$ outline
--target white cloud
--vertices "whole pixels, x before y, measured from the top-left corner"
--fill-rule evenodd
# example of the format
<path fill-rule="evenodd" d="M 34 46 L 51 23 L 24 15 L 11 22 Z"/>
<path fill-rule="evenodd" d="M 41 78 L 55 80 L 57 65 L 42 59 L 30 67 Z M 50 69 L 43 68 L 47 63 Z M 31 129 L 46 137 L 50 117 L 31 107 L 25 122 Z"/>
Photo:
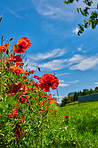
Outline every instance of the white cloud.
<path fill-rule="evenodd" d="M 79 70 L 84 71 L 95 67 L 98 63 L 98 57 L 93 56 L 88 58 L 83 57 L 82 60 L 81 58 L 79 62 L 78 60 L 79 63 L 75 65 L 69 67 L 70 70 Z"/>
<path fill-rule="evenodd" d="M 53 70 L 57 70 L 65 68 L 66 66 L 65 62 L 68 60 L 65 59 L 61 59 L 57 60 L 53 60 L 46 63 L 44 63 L 37 66 L 44 68 L 42 69 Z"/>
<path fill-rule="evenodd" d="M 82 55 L 76 54 L 74 55 L 73 56 L 73 57 L 68 60 L 70 66 L 71 65 L 75 63 L 79 63 L 84 57 Z"/>
<path fill-rule="evenodd" d="M 64 84 L 59 84 L 60 87 L 65 87 L 70 85 L 68 84 L 66 84 L 62 83 Z"/>
<path fill-rule="evenodd" d="M 76 36 L 79 30 L 77 27 L 72 31 L 72 32 L 76 34 Z"/>
<path fill-rule="evenodd" d="M 80 81 L 78 80 L 74 80 L 76 81 L 66 82 L 67 83 L 76 83 Z"/>
<path fill-rule="evenodd" d="M 70 84 L 79 82 L 79 80 L 77 80 L 69 82 L 64 82 L 64 80 L 59 80 L 60 84 L 58 85 L 61 87 L 65 87 L 70 85 Z"/>
<path fill-rule="evenodd" d="M 83 45 L 82 45 L 76 49 L 79 50 L 77 51 L 84 53 L 86 53 L 86 51 L 82 50 Z"/>
<path fill-rule="evenodd" d="M 67 5 L 64 5 L 63 2 L 60 2 L 59 4 L 58 0 L 55 1 L 51 0 L 48 1 L 44 0 L 31 0 L 33 4 L 38 12 L 40 14 L 48 18 L 55 19 L 59 20 L 58 19 L 66 21 L 70 21 L 68 20 L 72 21 L 75 17 L 75 14 L 71 11 L 74 10 L 70 8 L 72 7 L 67 7 Z"/>
<path fill-rule="evenodd" d="M 93 83 L 96 85 L 98 84 L 98 82 Z"/>
<path fill-rule="evenodd" d="M 60 96 L 54 96 L 58 99 L 60 99 L 57 101 L 61 103 L 61 100 L 66 96 L 58 95 Z"/>
<path fill-rule="evenodd" d="M 62 73 L 60 74 L 56 74 L 57 76 L 68 75 L 71 73 Z"/>
<path fill-rule="evenodd" d="M 29 55 L 28 57 L 32 59 L 33 60 L 37 61 L 46 59 L 51 58 L 59 57 L 64 55 L 65 53 L 65 48 L 62 49 L 58 48 L 59 49 L 55 49 L 51 51 L 43 53 L 39 53 L 36 55 L 31 55 L 33 56 Z"/>
<path fill-rule="evenodd" d="M 45 52 L 45 54 L 41 54 L 39 57 L 39 54 L 34 56 L 34 58 L 30 58 L 25 62 L 28 63 L 29 63 L 29 68 L 32 69 L 36 69 L 37 65 L 38 66 L 42 69 L 40 70 L 54 71 L 62 69 L 67 67 L 68 68 L 71 70 L 79 70 L 83 71 L 94 68 L 95 67 L 98 65 L 98 54 L 95 55 L 97 56 L 89 56 L 91 57 L 80 55 L 81 54 L 76 54 L 71 57 L 72 58 L 66 59 L 54 59 L 47 62 L 42 63 L 42 62 L 39 63 L 38 61 L 37 63 L 35 57 L 38 57 L 39 60 L 43 60 L 48 58 L 52 58 L 53 56 L 57 57 L 55 56 L 59 56 L 58 51 L 55 55 L 54 52 L 51 53 L 47 55 Z M 60 74 L 54 73 L 58 76 L 67 75 L 71 73 L 62 73 Z M 77 80 L 76 80 L 72 82 L 67 82 L 70 83 L 75 83 L 79 81 Z M 63 52 L 60 54 L 63 55 Z M 43 58 L 42 55 L 45 55 Z"/>
<path fill-rule="evenodd" d="M 18 18 L 20 18 L 20 17 L 14 10 L 7 7 L 5 7 L 11 14 Z"/>
<path fill-rule="evenodd" d="M 82 48 L 80 47 L 76 50 L 81 51 L 82 51 Z"/>
<path fill-rule="evenodd" d="M 61 81 L 61 83 L 65 81 L 63 80 L 59 80 L 60 83 Z"/>

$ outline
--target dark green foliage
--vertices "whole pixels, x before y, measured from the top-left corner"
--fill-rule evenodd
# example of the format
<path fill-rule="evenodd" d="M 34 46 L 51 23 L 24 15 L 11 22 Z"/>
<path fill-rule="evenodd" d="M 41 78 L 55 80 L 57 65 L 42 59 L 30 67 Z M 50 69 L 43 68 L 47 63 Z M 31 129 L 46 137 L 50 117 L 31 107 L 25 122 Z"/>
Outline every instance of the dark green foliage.
<path fill-rule="evenodd" d="M 78 101 L 78 97 L 81 96 L 92 94 L 94 94 L 98 93 L 98 87 L 94 87 L 96 88 L 94 90 L 90 89 L 91 90 L 85 89 L 83 89 L 82 93 L 81 91 L 77 92 L 69 93 L 68 96 L 63 98 L 60 106 L 64 106 L 69 103 L 76 101 Z"/>
<path fill-rule="evenodd" d="M 98 24 L 98 3 L 97 6 L 94 8 L 91 7 L 93 3 L 93 1 L 91 0 L 84 0 L 83 3 L 85 3 L 87 5 L 84 9 L 78 8 L 77 9 L 78 14 L 80 12 L 83 16 L 87 17 L 84 19 L 84 24 L 78 24 L 79 28 L 78 35 L 79 35 L 84 32 L 85 28 L 88 28 L 90 25 L 93 30 Z M 67 4 L 67 5 L 74 2 L 75 0 L 67 0 L 62 1 L 65 3 L 63 4 Z M 77 1 L 77 2 L 80 0 L 76 0 Z"/>

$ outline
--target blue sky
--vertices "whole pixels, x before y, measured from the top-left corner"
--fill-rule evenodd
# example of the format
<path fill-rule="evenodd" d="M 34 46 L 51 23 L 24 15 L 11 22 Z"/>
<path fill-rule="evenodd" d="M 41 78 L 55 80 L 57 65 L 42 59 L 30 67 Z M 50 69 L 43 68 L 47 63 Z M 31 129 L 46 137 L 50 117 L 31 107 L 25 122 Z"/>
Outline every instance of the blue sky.
<path fill-rule="evenodd" d="M 91 28 L 87 29 L 81 36 L 77 36 L 78 24 L 83 22 L 84 17 L 81 14 L 77 13 L 76 8 L 81 6 L 83 9 L 84 5 L 81 0 L 79 3 L 74 3 L 70 5 L 64 5 L 62 0 L 20 0 L 15 1 L 11 0 L 4 0 L 0 2 L 0 15 L 3 15 L 2 23 L 0 23 L 0 35 L 4 34 L 4 38 L 11 39 L 9 38 L 14 37 L 13 41 L 17 41 L 20 37 L 28 37 L 32 43 L 31 49 L 27 49 L 27 60 L 28 66 L 31 70 L 36 69 L 36 66 L 39 66 L 41 68 L 41 72 L 35 72 L 41 77 L 44 73 L 48 73 L 55 74 L 59 78 L 60 82 L 58 89 L 59 93 L 59 98 L 61 99 L 69 93 L 71 92 L 78 91 L 85 89 L 90 89 L 90 88 L 94 89 L 95 86 L 98 85 L 98 54 L 97 50 L 98 46 L 98 27 L 93 30 Z M 91 7 L 95 7 L 97 3 L 96 0 L 94 0 L 95 4 Z M 52 91 L 56 96 L 56 91 Z"/>

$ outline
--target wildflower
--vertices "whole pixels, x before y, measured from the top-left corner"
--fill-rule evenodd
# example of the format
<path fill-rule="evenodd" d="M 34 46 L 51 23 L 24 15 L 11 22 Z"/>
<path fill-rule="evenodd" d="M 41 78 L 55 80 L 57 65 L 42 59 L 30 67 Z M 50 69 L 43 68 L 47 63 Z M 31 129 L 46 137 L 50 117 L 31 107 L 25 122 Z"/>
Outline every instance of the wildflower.
<path fill-rule="evenodd" d="M 24 117 L 22 116 L 20 117 L 21 121 L 25 121 Z"/>
<path fill-rule="evenodd" d="M 30 74 L 28 72 L 24 72 L 24 74 L 28 76 Z"/>
<path fill-rule="evenodd" d="M 19 64 L 22 66 L 25 64 L 22 62 Z"/>
<path fill-rule="evenodd" d="M 55 110 L 55 113 L 57 113 L 57 110 Z"/>
<path fill-rule="evenodd" d="M 27 92 L 27 87 L 28 86 L 24 85 L 20 88 L 22 88 L 22 92 Z"/>
<path fill-rule="evenodd" d="M 52 145 L 55 145 L 55 141 L 54 142 L 53 140 Z"/>
<path fill-rule="evenodd" d="M 67 119 L 70 117 L 68 116 L 63 117 L 66 119 Z"/>
<path fill-rule="evenodd" d="M 15 129 L 15 137 L 17 138 L 21 138 L 22 136 L 22 132 L 24 129 L 25 128 L 21 128 L 19 129 Z"/>
<path fill-rule="evenodd" d="M 36 71 L 33 70 L 28 72 L 30 72 L 30 74 L 32 74 Z"/>
<path fill-rule="evenodd" d="M 26 49 L 30 48 L 31 44 L 32 44 L 28 38 L 27 37 L 23 37 L 18 40 L 18 44 L 15 44 L 14 47 L 14 51 L 17 53 L 24 53 Z"/>
<path fill-rule="evenodd" d="M 18 116 L 18 112 L 17 114 L 18 110 L 16 109 L 12 109 L 12 111 L 8 114 L 10 118 L 11 117 Z"/>
<path fill-rule="evenodd" d="M 0 45 L 0 52 L 3 51 L 1 52 L 5 52 L 7 49 L 9 45 L 9 43 L 7 43 L 3 45 Z"/>
<path fill-rule="evenodd" d="M 17 93 L 20 89 L 22 87 L 22 83 L 13 83 L 12 85 L 11 83 L 10 90 L 8 90 L 12 93 Z"/>
<path fill-rule="evenodd" d="M 16 66 L 20 65 L 20 63 L 18 62 L 16 62 Z"/>
<path fill-rule="evenodd" d="M 20 74 L 25 73 L 25 71 L 21 68 L 20 68 L 17 66 L 11 66 L 10 69 L 12 69 L 15 73 Z"/>
<path fill-rule="evenodd" d="M 22 59 L 21 57 L 20 59 L 21 55 L 11 56 L 10 54 L 10 58 L 9 56 L 8 61 L 19 62 L 23 61 L 22 60 Z"/>
<path fill-rule="evenodd" d="M 24 75 L 22 75 L 23 80 L 24 79 L 26 79 L 28 78 Z"/>
<path fill-rule="evenodd" d="M 28 95 L 24 95 L 26 96 L 22 96 L 21 98 L 17 98 L 17 100 L 23 104 L 24 103 L 27 101 Z"/>
<path fill-rule="evenodd" d="M 44 74 L 39 81 L 41 84 L 39 85 L 42 90 L 46 92 L 50 92 L 50 86 L 52 89 L 56 89 L 58 87 L 59 81 L 57 77 L 51 74 Z"/>
<path fill-rule="evenodd" d="M 38 80 L 40 80 L 40 77 L 36 75 L 35 75 L 32 77 Z"/>
<path fill-rule="evenodd" d="M 35 82 L 34 83 L 34 84 L 37 88 L 39 85 L 39 83 Z"/>

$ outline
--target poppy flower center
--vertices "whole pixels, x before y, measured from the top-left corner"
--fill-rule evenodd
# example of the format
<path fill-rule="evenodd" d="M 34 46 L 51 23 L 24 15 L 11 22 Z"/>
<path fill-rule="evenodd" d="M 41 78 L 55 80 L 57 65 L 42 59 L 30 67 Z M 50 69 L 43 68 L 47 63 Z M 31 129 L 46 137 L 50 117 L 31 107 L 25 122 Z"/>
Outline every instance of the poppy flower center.
<path fill-rule="evenodd" d="M 23 48 L 23 46 L 21 45 L 18 46 L 21 48 Z"/>
<path fill-rule="evenodd" d="M 16 133 L 17 134 L 21 133 L 17 130 Z"/>
<path fill-rule="evenodd" d="M 51 84 L 50 81 L 47 81 L 47 85 L 49 86 Z"/>

